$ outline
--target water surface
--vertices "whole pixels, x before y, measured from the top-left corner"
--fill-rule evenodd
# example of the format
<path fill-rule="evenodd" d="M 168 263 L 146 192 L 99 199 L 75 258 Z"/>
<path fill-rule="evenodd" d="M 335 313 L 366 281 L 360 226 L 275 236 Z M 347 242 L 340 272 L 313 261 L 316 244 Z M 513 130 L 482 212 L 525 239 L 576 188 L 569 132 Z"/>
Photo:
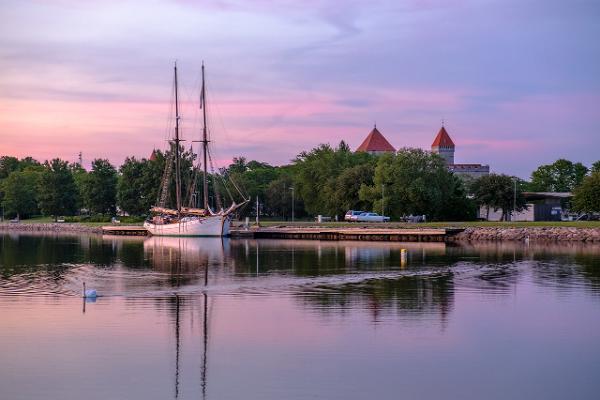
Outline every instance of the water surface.
<path fill-rule="evenodd" d="M 593 399 L 598 398 L 600 358 L 600 246 L 514 244 L 446 245 L 442 243 L 406 243 L 146 238 L 0 234 L 0 399 L 366 399 L 429 399 L 450 398 L 473 399 Z M 82 282 L 102 295 L 94 302 L 84 302 L 81 298 Z M 408 249 L 408 260 L 401 260 L 400 249 Z"/>

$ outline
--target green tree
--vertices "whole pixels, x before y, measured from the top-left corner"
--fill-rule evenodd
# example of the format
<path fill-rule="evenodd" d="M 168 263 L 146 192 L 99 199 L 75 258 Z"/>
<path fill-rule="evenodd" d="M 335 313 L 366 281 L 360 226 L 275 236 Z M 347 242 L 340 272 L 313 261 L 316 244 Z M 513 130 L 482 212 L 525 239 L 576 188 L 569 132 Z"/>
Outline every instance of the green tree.
<path fill-rule="evenodd" d="M 477 205 L 484 206 L 495 211 L 502 210 L 502 220 L 507 220 L 510 213 L 515 207 L 515 182 L 512 177 L 502 174 L 491 174 L 474 180 L 471 186 L 471 191 Z M 525 199 L 522 192 L 521 186 L 517 181 L 516 190 L 516 212 L 524 210 L 526 206 Z"/>
<path fill-rule="evenodd" d="M 144 173 L 148 163 L 147 160 L 138 160 L 134 157 L 128 157 L 120 168 L 120 174 L 117 187 L 117 203 L 121 209 L 131 215 L 141 215 L 147 213 L 151 205 L 145 199 L 149 194 L 144 186 Z M 158 185 L 159 181 L 154 183 Z"/>
<path fill-rule="evenodd" d="M 107 159 L 95 159 L 92 163 L 92 168 L 83 183 L 83 190 L 84 206 L 89 209 L 92 213 L 107 214 L 114 214 L 116 207 L 117 177 L 117 171 Z"/>
<path fill-rule="evenodd" d="M 565 192 L 569 192 L 579 185 L 589 170 L 583 164 L 579 163 L 574 163 L 565 159 L 559 159 L 552 164 L 539 166 L 531 175 L 531 182 L 529 186 L 532 191 Z"/>
<path fill-rule="evenodd" d="M 16 157 L 8 156 L 2 156 L 0 159 L 0 180 L 7 178 L 11 172 L 19 170 L 19 161 Z"/>
<path fill-rule="evenodd" d="M 363 185 L 370 186 L 374 185 L 374 179 L 375 167 L 374 163 L 369 162 L 364 164 L 355 165 L 346 169 L 334 180 L 332 185 L 326 188 L 326 192 L 331 198 L 333 203 L 338 205 L 335 214 L 343 214 L 349 210 L 368 210 L 372 209 L 372 201 L 360 198 L 359 194 L 360 190 Z"/>
<path fill-rule="evenodd" d="M 23 219 L 38 213 L 37 200 L 37 185 L 39 180 L 40 172 L 33 169 L 28 169 L 24 171 L 14 171 L 3 181 L 4 197 L 2 203 L 5 214 L 10 217 L 15 216 Z"/>
<path fill-rule="evenodd" d="M 591 171 L 592 173 L 596 172 L 600 172 L 600 160 L 599 160 L 592 164 Z"/>
<path fill-rule="evenodd" d="M 582 184 L 575 189 L 573 194 L 572 205 L 573 210 L 580 212 L 600 212 L 600 170 L 584 178 Z"/>
<path fill-rule="evenodd" d="M 346 143 L 341 141 L 337 148 L 333 148 L 328 144 L 322 144 L 308 152 L 301 152 L 293 162 L 294 183 L 298 197 L 303 200 L 306 210 L 309 214 L 340 215 L 346 212 L 348 204 L 360 204 L 365 201 L 370 204 L 371 200 L 366 198 L 362 199 L 357 196 L 355 189 L 340 187 L 349 176 L 340 177 L 346 170 L 359 165 L 369 164 L 375 165 L 377 157 L 364 152 L 355 153 L 350 150 Z M 364 180 L 359 182 L 359 185 L 372 183 L 372 176 L 364 171 L 368 171 L 368 166 L 366 169 L 356 170 L 349 174 Z M 342 203 L 340 199 L 345 196 L 349 196 Z M 348 190 L 346 194 L 342 192 Z"/>
<path fill-rule="evenodd" d="M 442 220 L 453 219 L 460 215 L 460 219 L 468 218 L 471 214 L 472 208 L 467 201 L 461 181 L 449 171 L 444 161 L 440 156 L 418 149 L 403 148 L 395 154 L 388 153 L 378 157 L 374 178 L 374 186 L 363 185 L 360 190 L 360 199 L 373 202 L 373 209 L 381 213 L 383 206 L 392 219 L 411 214 L 416 215 L 425 215 L 434 220 Z M 460 211 L 449 208 L 449 204 L 460 207 Z M 381 189 L 385 184 L 385 190 Z"/>
<path fill-rule="evenodd" d="M 85 199 L 86 181 L 88 177 L 88 173 L 79 163 L 75 163 L 69 165 L 74 181 L 76 185 L 78 194 L 77 197 L 78 200 L 77 205 L 77 209 L 80 210 L 85 207 Z"/>
<path fill-rule="evenodd" d="M 57 219 L 59 215 L 74 215 L 77 209 L 78 197 L 78 191 L 71 171 L 68 162 L 58 159 L 44 162 L 44 168 L 40 175 L 40 179 L 38 185 L 38 205 L 44 215 L 52 215 Z"/>

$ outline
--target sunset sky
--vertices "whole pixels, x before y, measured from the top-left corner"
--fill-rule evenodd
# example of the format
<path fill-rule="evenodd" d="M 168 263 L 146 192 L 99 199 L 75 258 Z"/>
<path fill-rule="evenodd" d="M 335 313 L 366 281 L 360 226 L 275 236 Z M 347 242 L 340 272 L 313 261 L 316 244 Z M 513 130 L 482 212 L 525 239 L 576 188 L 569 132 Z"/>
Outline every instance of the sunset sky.
<path fill-rule="evenodd" d="M 278 165 L 287 163 L 301 151 L 325 142 L 336 144 L 343 138 L 354 150 L 371 130 L 374 123 L 395 147 L 429 147 L 443 120 L 457 147 L 456 162 L 490 163 L 492 171 L 527 176 L 539 165 L 563 157 L 589 165 L 600 157 L 600 3 L 596 1 L 515 0 L 377 1 L 217 1 L 26 1 L 4 0 L 0 6 L 0 155 L 32 156 L 41 160 L 57 156 L 74 162 L 82 150 L 85 165 L 98 156 L 120 165 L 126 156 L 148 157 L 153 148 L 164 148 L 169 129 L 173 61 L 179 62 L 184 137 L 196 141 L 200 133 L 198 99 L 201 61 L 206 63 L 209 94 L 210 125 L 217 163 L 224 165 L 233 157 L 241 155 Z"/>

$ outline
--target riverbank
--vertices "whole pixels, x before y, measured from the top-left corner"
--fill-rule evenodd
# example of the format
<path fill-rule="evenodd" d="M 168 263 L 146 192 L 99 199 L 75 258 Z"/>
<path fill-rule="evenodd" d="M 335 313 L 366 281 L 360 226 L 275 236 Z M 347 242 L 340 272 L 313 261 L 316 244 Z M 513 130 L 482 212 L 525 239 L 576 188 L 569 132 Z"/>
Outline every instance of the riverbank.
<path fill-rule="evenodd" d="M 32 232 L 43 232 L 66 233 L 81 233 L 100 234 L 102 233 L 102 229 L 101 225 L 90 225 L 79 223 L 11 223 L 5 222 L 0 224 L 0 231 Z"/>
<path fill-rule="evenodd" d="M 589 242 L 600 243 L 600 228 L 559 227 L 527 227 L 523 228 L 515 227 L 470 227 L 453 236 L 449 237 L 449 241 L 524 241 L 547 242 L 562 242 L 566 241 L 573 242 Z"/>
<path fill-rule="evenodd" d="M 379 224 L 374 226 L 355 226 L 349 227 L 341 226 L 337 229 L 329 227 L 324 227 L 314 224 L 282 225 L 259 228 L 252 228 L 248 230 L 232 227 L 232 236 L 237 237 L 248 237 L 265 238 L 269 237 L 298 239 L 302 238 L 311 239 L 337 240 L 342 237 L 345 239 L 391 241 L 428 241 L 427 237 L 435 238 L 442 229 L 433 229 L 428 225 L 413 225 L 400 227 Z M 600 243 L 600 227 L 548 226 L 468 226 L 460 229 L 444 229 L 443 237 L 430 241 L 448 241 L 452 242 L 469 241 L 511 241 L 564 242 L 583 242 Z M 76 233 L 103 234 L 102 226 L 77 223 L 9 223 L 0 223 L 0 231 L 31 232 Z M 448 228 L 457 227 L 449 223 Z"/>

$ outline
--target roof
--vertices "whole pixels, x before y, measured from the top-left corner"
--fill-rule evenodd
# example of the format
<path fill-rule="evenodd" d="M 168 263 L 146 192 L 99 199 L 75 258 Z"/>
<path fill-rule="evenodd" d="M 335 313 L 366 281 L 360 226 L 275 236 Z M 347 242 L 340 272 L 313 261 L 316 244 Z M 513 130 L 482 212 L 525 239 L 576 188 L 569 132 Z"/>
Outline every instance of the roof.
<path fill-rule="evenodd" d="M 531 200 L 552 199 L 567 199 L 573 197 L 573 194 L 570 192 L 523 192 L 523 196 L 524 196 L 526 200 Z"/>
<path fill-rule="evenodd" d="M 150 156 L 149 160 L 151 161 L 155 161 L 157 157 L 156 154 L 156 149 L 153 149 L 153 150 Z"/>
<path fill-rule="evenodd" d="M 395 152 L 396 150 L 378 130 L 377 130 L 376 125 L 357 149 L 356 151 L 375 152 Z"/>
<path fill-rule="evenodd" d="M 455 147 L 455 145 L 446 130 L 445 130 L 444 126 L 442 126 L 434 140 L 431 146 L 434 147 Z"/>

